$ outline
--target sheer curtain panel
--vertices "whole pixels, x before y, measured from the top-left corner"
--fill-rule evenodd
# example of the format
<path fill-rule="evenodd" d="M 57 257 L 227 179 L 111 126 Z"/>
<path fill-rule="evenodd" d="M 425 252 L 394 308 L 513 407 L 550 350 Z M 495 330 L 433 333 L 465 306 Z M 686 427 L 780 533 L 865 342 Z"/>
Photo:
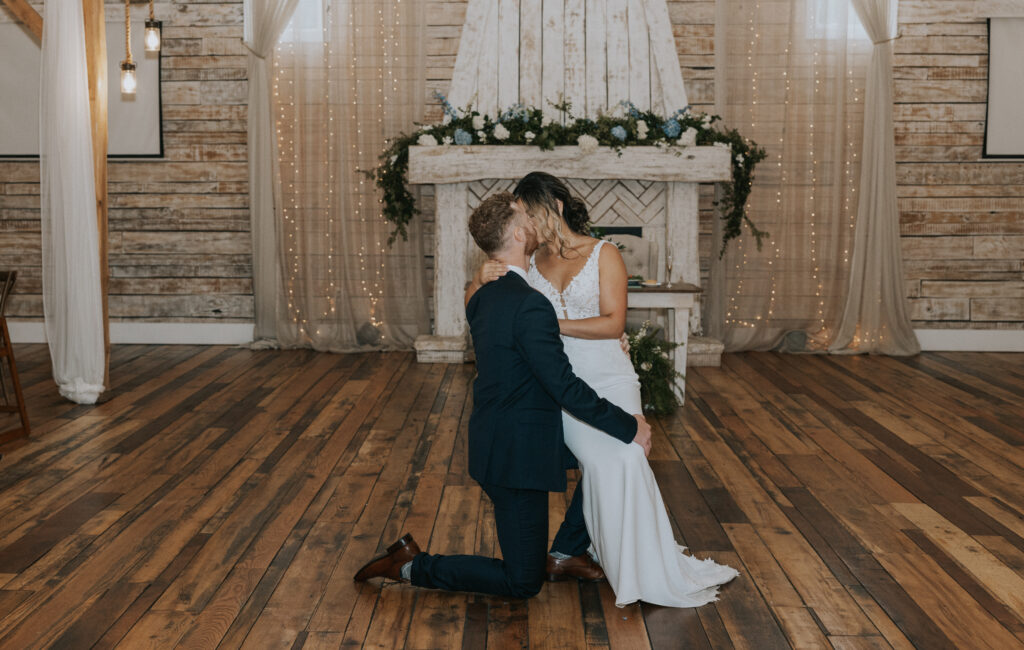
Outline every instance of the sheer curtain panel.
<path fill-rule="evenodd" d="M 276 259 L 277 251 L 274 197 L 274 131 L 271 110 L 269 57 L 293 13 L 298 0 L 244 0 L 244 43 L 250 51 L 248 58 L 248 113 L 247 132 L 249 171 L 250 214 L 253 248 L 253 267 L 255 339 L 272 339 L 276 337 L 277 297 L 280 290 L 279 270 Z"/>
<path fill-rule="evenodd" d="M 752 237 L 745 234 L 730 245 L 721 261 L 714 245 L 706 327 L 710 334 L 725 341 L 726 351 L 780 349 L 796 351 L 824 351 L 833 342 L 847 291 L 858 202 L 865 73 L 870 45 L 847 0 L 799 0 L 755 3 L 742 0 L 718 0 L 716 26 L 716 110 L 728 124 L 766 148 L 768 156 L 758 167 L 748 210 L 752 221 L 771 234 L 759 251 Z M 717 222 L 713 241 L 721 240 Z"/>
<path fill-rule="evenodd" d="M 830 347 L 831 351 L 844 353 L 873 352 L 894 355 L 911 355 L 920 352 L 919 343 L 912 329 L 905 298 L 897 200 L 892 95 L 893 40 L 897 37 L 897 0 L 851 0 L 873 44 L 867 81 L 860 194 L 849 289 L 838 334 Z"/>
<path fill-rule="evenodd" d="M 310 346 L 319 350 L 346 351 L 369 349 L 411 348 L 416 335 L 429 331 L 422 236 L 418 225 L 410 229 L 409 240 L 387 245 L 391 225 L 383 219 L 379 192 L 362 171 L 375 167 L 388 137 L 413 129 L 422 116 L 425 88 L 422 5 L 419 0 L 300 0 L 293 18 L 276 47 L 270 88 L 276 141 L 277 250 L 282 282 L 276 330 L 278 340 L 284 346 Z"/>
<path fill-rule="evenodd" d="M 62 396 L 76 403 L 93 404 L 104 389 L 104 342 L 96 202 L 83 9 L 82 3 L 47 0 L 44 9 L 40 90 L 40 199 L 42 250 L 42 281 L 45 328 L 52 361 L 54 378 Z"/>

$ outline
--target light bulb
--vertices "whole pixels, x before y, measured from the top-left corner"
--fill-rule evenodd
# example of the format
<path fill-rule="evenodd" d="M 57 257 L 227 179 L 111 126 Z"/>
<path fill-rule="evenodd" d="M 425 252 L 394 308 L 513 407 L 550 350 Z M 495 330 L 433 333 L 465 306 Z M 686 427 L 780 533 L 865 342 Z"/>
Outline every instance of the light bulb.
<path fill-rule="evenodd" d="M 121 70 L 121 81 L 120 85 L 122 94 L 132 95 L 136 94 L 137 86 L 136 68 L 135 64 L 126 60 L 121 62 L 120 66 Z"/>
<path fill-rule="evenodd" d="M 144 47 L 146 52 L 159 52 L 161 48 L 161 22 L 153 20 L 145 20 L 145 27 Z"/>

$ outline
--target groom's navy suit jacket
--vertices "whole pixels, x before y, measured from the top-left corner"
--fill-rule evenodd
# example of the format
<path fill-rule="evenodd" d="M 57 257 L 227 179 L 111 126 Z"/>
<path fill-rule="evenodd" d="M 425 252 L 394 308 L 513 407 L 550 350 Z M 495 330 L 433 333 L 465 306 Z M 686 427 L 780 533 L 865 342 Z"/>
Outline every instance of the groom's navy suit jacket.
<path fill-rule="evenodd" d="M 480 288 L 468 303 L 466 310 L 474 345 L 478 375 L 474 383 L 474 406 L 469 425 L 468 469 L 470 476 L 480 483 L 511 488 L 564 492 L 567 483 L 565 469 L 575 466 L 575 460 L 564 444 L 562 425 L 562 408 L 581 420 L 628 444 L 633 440 L 637 428 L 635 418 L 596 394 L 588 385 L 575 376 L 562 346 L 556 315 L 549 301 L 513 270 Z"/>

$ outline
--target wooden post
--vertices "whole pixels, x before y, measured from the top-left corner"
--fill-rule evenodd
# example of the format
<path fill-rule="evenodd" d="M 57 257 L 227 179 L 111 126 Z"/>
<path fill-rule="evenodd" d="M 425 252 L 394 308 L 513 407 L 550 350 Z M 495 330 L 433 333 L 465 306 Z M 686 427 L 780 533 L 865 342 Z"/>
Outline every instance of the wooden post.
<path fill-rule="evenodd" d="M 89 95 L 92 129 L 92 138 L 97 216 L 102 312 L 104 335 L 104 387 L 109 390 L 109 369 L 110 345 L 108 295 L 109 276 L 108 261 L 108 207 L 107 184 L 108 116 L 108 88 L 104 5 L 103 0 L 82 0 L 83 6 L 87 66 L 89 81 Z"/>
<path fill-rule="evenodd" d="M 37 11 L 27 3 L 27 0 L 3 0 L 4 3 L 19 20 L 23 22 L 30 31 L 37 39 L 41 41 L 42 35 L 42 26 L 43 22 L 41 17 Z"/>

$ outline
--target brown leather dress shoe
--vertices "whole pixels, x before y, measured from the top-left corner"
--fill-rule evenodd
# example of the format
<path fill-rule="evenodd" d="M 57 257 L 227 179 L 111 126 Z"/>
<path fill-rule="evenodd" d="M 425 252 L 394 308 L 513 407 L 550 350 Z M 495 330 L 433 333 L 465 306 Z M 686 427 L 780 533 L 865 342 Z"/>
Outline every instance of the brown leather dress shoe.
<path fill-rule="evenodd" d="M 361 582 L 377 577 L 382 577 L 401 581 L 401 567 L 411 560 L 422 551 L 409 533 L 387 548 L 387 554 L 374 559 L 362 567 L 354 576 L 354 581 Z"/>
<path fill-rule="evenodd" d="M 556 558 L 548 554 L 546 566 L 548 580 L 553 582 L 565 580 L 569 577 L 574 577 L 580 580 L 597 582 L 605 579 L 605 574 L 600 566 L 587 554 L 561 559 Z"/>

